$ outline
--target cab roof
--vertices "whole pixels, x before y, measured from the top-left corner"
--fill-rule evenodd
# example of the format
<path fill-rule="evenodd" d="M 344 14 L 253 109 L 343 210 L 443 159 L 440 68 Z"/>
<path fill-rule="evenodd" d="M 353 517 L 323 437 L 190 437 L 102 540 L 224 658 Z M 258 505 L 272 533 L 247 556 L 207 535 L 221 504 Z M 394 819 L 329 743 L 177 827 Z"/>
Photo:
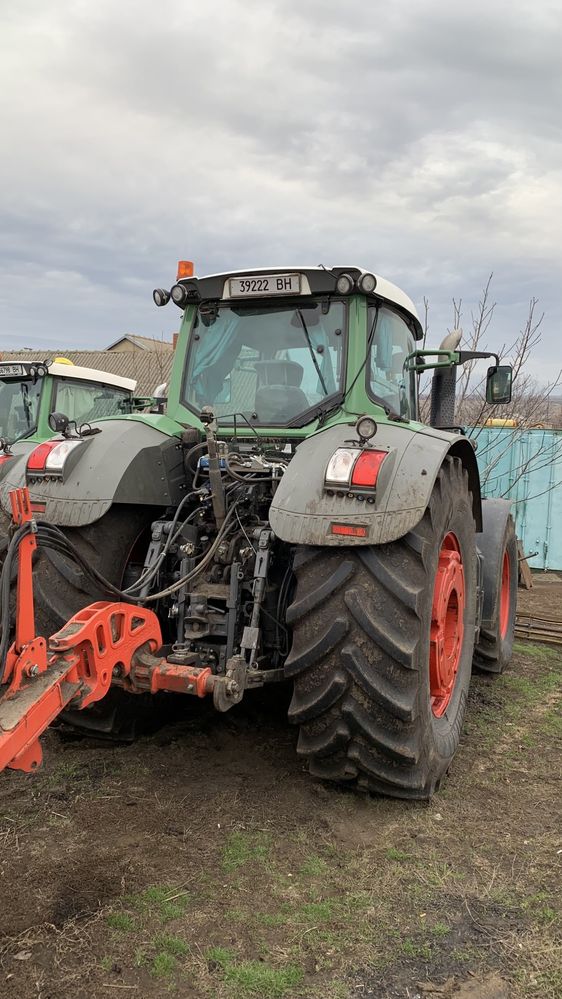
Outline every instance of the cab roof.
<path fill-rule="evenodd" d="M 369 299 L 382 300 L 397 307 L 411 319 L 417 340 L 423 337 L 423 329 L 415 305 L 408 295 L 392 282 L 374 272 L 355 266 L 292 266 L 283 267 L 254 267 L 183 279 L 178 282 L 192 291 L 193 298 L 229 300 L 228 282 L 230 278 L 255 275 L 288 274 L 300 274 L 303 278 L 301 295 L 336 293 L 336 279 L 342 274 L 349 274 L 357 281 L 363 274 L 370 273 L 376 277 L 376 287 Z"/>

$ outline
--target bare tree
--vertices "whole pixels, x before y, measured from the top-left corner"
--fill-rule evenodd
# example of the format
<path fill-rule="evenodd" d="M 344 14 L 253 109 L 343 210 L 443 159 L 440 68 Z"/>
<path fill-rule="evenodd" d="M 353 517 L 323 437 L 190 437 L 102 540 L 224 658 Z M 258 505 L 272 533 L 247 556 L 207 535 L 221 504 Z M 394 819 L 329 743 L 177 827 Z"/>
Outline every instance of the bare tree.
<path fill-rule="evenodd" d="M 552 395 L 562 383 L 562 369 L 556 373 L 552 381 L 547 386 L 539 386 L 528 371 L 528 363 L 541 340 L 544 313 L 538 313 L 538 299 L 532 297 L 523 325 L 512 344 L 503 344 L 497 351 L 500 360 L 509 361 L 513 368 L 513 388 L 512 401 L 509 406 L 493 406 L 487 403 L 485 395 L 486 371 L 481 360 L 468 361 L 460 371 L 457 383 L 455 422 L 468 428 L 469 437 L 478 440 L 484 427 L 493 419 L 506 419 L 506 428 L 500 437 L 478 450 L 484 491 L 497 494 L 500 485 L 502 495 L 512 498 L 520 491 L 520 483 L 533 472 L 562 459 L 562 439 L 548 434 L 536 435 L 526 457 L 510 468 L 509 482 L 506 487 L 503 458 L 513 449 L 526 430 L 552 427 L 558 413 L 558 406 Z M 471 313 L 468 333 L 463 334 L 460 349 L 475 351 L 488 351 L 487 335 L 493 320 L 496 303 L 491 296 L 492 272 L 486 281 L 476 309 Z M 452 329 L 463 329 L 463 303 L 453 299 Z M 420 391 L 422 399 L 422 420 L 428 417 L 428 384 L 426 380 Z M 428 331 L 429 302 L 424 298 L 424 346 Z M 562 482 L 555 480 L 549 488 L 562 487 Z M 529 492 L 525 488 L 525 499 L 532 499 L 532 487 Z"/>

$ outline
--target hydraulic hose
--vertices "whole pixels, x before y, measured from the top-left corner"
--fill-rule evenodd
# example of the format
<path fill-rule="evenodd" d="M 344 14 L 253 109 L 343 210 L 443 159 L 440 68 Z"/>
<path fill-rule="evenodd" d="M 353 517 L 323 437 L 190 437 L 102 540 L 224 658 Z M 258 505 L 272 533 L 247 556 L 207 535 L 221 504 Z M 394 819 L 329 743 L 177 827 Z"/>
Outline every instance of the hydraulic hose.
<path fill-rule="evenodd" d="M 2 626 L 2 636 L 0 640 L 0 684 L 5 683 L 5 675 L 7 655 L 10 645 L 10 584 L 12 565 L 18 551 L 21 539 L 31 531 L 31 524 L 27 521 L 15 531 L 9 544 L 2 569 L 0 584 L 0 607 Z"/>

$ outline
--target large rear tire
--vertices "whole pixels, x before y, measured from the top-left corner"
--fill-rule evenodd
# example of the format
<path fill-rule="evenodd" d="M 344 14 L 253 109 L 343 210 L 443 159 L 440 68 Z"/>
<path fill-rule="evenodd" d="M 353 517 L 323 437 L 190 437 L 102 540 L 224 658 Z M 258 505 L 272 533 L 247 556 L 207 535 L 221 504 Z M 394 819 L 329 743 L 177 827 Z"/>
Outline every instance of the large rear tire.
<path fill-rule="evenodd" d="M 437 477 L 426 513 L 414 530 L 394 543 L 373 547 L 302 549 L 295 558 L 297 588 L 286 618 L 293 629 L 293 645 L 285 665 L 286 675 L 294 680 L 294 692 L 289 711 L 289 719 L 300 726 L 297 751 L 307 757 L 311 774 L 322 778 L 359 785 L 371 791 L 401 798 L 429 799 L 453 760 L 458 745 L 466 707 L 474 645 L 477 583 L 475 530 L 467 475 L 459 459 L 447 458 Z"/>

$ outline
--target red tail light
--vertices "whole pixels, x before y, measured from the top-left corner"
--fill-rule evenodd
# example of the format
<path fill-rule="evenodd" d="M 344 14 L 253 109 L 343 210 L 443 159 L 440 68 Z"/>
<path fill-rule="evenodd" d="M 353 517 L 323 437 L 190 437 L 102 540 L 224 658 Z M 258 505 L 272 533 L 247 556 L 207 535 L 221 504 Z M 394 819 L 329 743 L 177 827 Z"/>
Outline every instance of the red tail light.
<path fill-rule="evenodd" d="M 27 473 L 30 477 L 46 475 L 62 478 L 65 464 L 70 453 L 76 449 L 85 446 L 86 442 L 81 440 L 58 438 L 47 441 L 37 446 L 28 457 L 27 466 Z"/>
<path fill-rule="evenodd" d="M 383 462 L 387 455 L 387 451 L 365 450 L 359 456 L 355 462 L 352 473 L 351 480 L 351 486 L 372 488 L 375 487 L 380 469 Z"/>
<path fill-rule="evenodd" d="M 37 471 L 42 472 L 44 471 L 47 458 L 50 453 L 60 442 L 59 440 L 45 442 L 37 446 L 31 453 L 27 462 L 27 467 L 28 471 Z"/>

